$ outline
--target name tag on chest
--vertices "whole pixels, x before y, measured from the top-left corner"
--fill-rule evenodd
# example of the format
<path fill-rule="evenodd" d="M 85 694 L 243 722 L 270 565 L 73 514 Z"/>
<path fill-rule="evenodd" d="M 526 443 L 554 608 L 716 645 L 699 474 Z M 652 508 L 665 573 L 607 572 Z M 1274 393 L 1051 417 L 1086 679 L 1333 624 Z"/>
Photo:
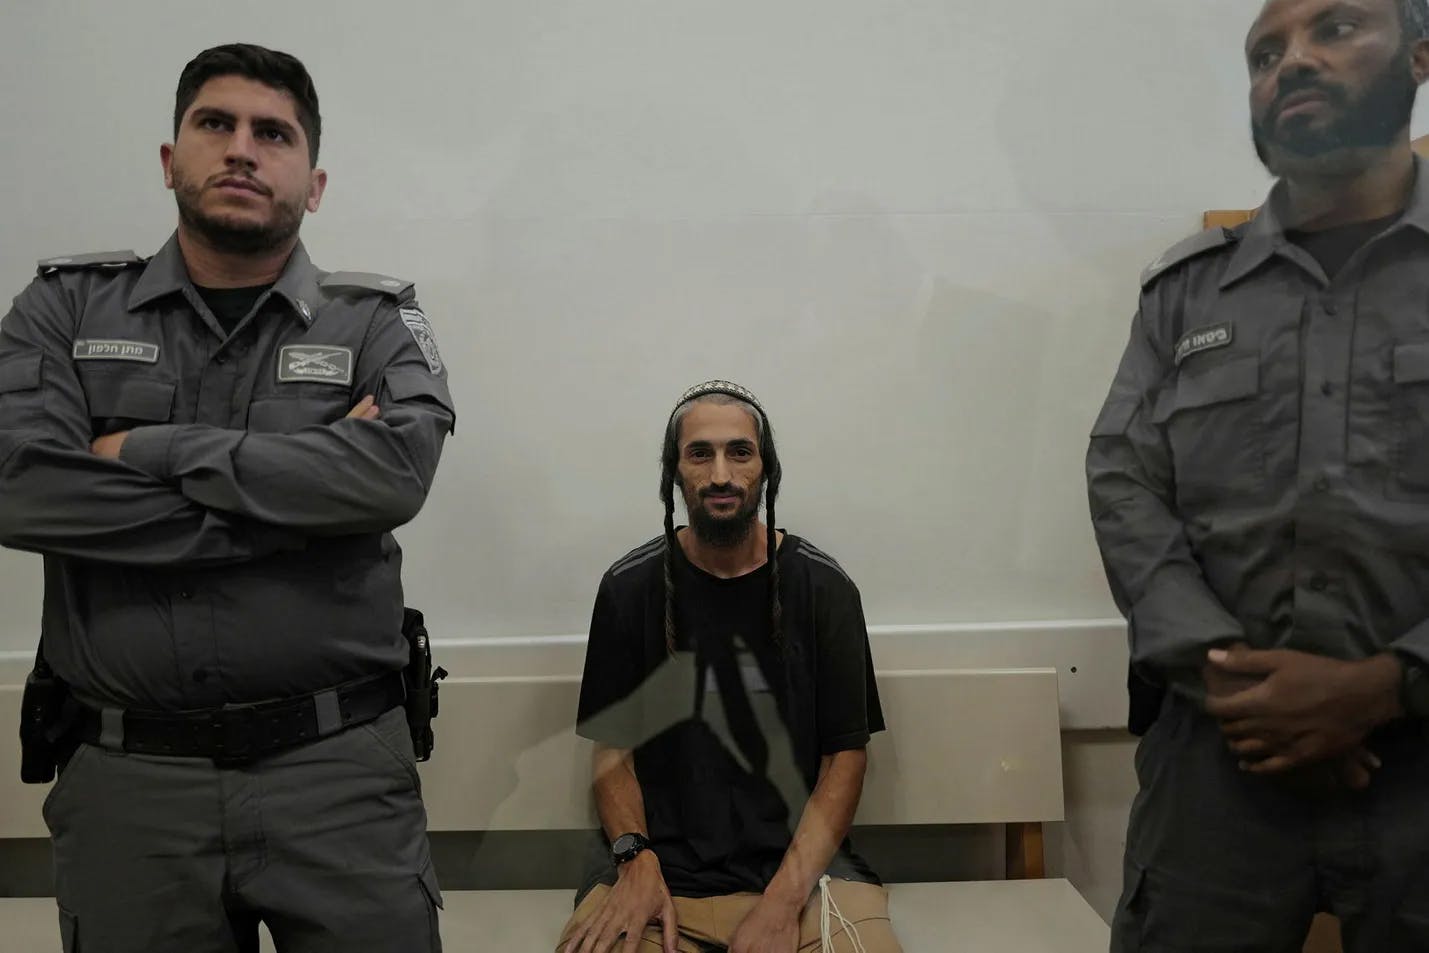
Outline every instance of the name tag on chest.
<path fill-rule="evenodd" d="M 121 340 L 95 339 L 79 339 L 74 342 L 72 356 L 74 360 L 109 360 L 156 364 L 159 359 L 160 349 L 158 344 Z"/>
<path fill-rule="evenodd" d="M 1185 334 L 1176 344 L 1174 358 L 1177 366 L 1194 354 L 1229 346 L 1234 341 L 1234 329 L 1230 323 L 1222 323 L 1200 328 Z"/>

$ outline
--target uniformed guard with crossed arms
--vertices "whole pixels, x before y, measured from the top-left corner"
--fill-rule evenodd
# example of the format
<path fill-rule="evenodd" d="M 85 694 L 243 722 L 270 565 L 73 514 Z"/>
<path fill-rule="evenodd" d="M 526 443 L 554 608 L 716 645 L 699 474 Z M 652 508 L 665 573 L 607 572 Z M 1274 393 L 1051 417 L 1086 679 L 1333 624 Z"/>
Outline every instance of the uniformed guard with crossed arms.
<path fill-rule="evenodd" d="M 1255 146 L 1278 182 L 1252 223 L 1230 231 L 1211 230 L 1175 247 L 1145 273 L 1130 342 L 1091 437 L 1087 465 L 1093 521 L 1114 594 L 1130 623 L 1134 728 L 1146 732 L 1135 758 L 1140 783 L 1127 835 L 1125 888 L 1113 922 L 1113 951 L 1299 951 L 1316 910 L 1338 914 L 1349 953 L 1422 953 L 1429 948 L 1429 702 L 1423 673 L 1429 661 L 1429 166 L 1410 151 L 1409 122 L 1418 87 L 1429 74 L 1424 0 L 1269 0 L 1250 29 L 1245 45 Z"/>
<path fill-rule="evenodd" d="M 423 504 L 455 415 L 441 355 L 409 282 L 378 275 L 319 271 L 297 238 L 302 215 L 318 210 L 327 174 L 316 167 L 321 122 L 313 82 L 296 58 L 254 46 L 230 45 L 205 51 L 186 66 L 178 84 L 173 143 L 160 149 L 165 182 L 178 199 L 179 230 L 151 260 L 124 253 L 49 258 L 0 323 L 0 543 L 44 555 L 43 653 L 73 694 L 64 714 L 70 755 L 47 802 L 64 950 L 91 953 L 232 953 L 256 950 L 257 922 L 265 921 L 281 952 L 409 953 L 439 949 L 436 886 L 403 699 L 401 552 L 390 531 L 413 518 Z"/>

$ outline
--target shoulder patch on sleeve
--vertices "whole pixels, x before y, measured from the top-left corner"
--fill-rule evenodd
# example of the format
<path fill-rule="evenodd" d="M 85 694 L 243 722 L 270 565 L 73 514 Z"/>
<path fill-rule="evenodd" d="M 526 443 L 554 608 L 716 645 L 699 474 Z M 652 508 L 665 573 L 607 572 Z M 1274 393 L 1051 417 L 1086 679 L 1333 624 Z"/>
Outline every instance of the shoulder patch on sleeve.
<path fill-rule="evenodd" d="M 1186 262 L 1239 240 L 1239 234 L 1231 229 L 1219 228 L 1210 228 L 1189 237 L 1170 248 L 1144 270 L 1141 276 L 1141 284 L 1144 289 L 1163 274 Z"/>
<path fill-rule="evenodd" d="M 147 260 L 137 255 L 131 250 L 116 251 L 58 256 L 40 260 L 37 264 L 37 273 L 42 276 L 58 271 L 107 268 L 112 269 L 120 269 L 144 264 Z"/>
<path fill-rule="evenodd" d="M 376 273 L 342 271 L 332 273 L 322 280 L 321 287 L 325 289 L 336 288 L 354 288 L 383 294 L 399 301 L 406 300 L 411 297 L 413 282 Z"/>
<path fill-rule="evenodd" d="M 418 346 L 432 373 L 437 376 L 443 374 L 444 366 L 430 321 L 418 305 L 412 304 L 399 308 L 399 316 Z"/>

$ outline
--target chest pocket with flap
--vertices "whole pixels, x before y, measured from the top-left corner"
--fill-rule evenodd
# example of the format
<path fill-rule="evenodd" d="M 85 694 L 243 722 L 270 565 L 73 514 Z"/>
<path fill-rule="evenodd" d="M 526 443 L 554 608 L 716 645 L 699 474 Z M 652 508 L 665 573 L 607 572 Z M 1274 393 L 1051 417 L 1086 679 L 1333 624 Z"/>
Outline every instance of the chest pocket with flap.
<path fill-rule="evenodd" d="M 1153 422 L 1163 427 L 1172 449 L 1177 502 L 1184 507 L 1241 500 L 1263 494 L 1266 484 L 1266 429 L 1259 404 L 1260 371 L 1258 354 L 1224 357 L 1209 354 L 1190 358 L 1180 369 L 1175 380 L 1158 396 L 1153 413 Z"/>
<path fill-rule="evenodd" d="M 282 434 L 293 433 L 305 427 L 328 425 L 344 417 L 358 401 L 351 396 L 347 386 L 308 382 L 278 383 L 273 391 L 255 396 L 248 410 L 247 429 L 252 432 Z"/>
<path fill-rule="evenodd" d="M 174 382 L 136 373 L 103 371 L 82 373 L 82 382 L 95 435 L 101 435 L 140 426 L 171 422 L 176 386 Z"/>
<path fill-rule="evenodd" d="M 1393 351 L 1393 390 L 1391 415 L 1393 431 L 1389 438 L 1393 449 L 1388 490 L 1390 496 L 1419 499 L 1429 495 L 1429 342 L 1396 345 Z"/>
<path fill-rule="evenodd" d="M 44 414 L 42 383 L 43 379 L 43 355 L 37 351 L 14 354 L 0 359 L 0 430 L 19 429 L 42 425 Z"/>

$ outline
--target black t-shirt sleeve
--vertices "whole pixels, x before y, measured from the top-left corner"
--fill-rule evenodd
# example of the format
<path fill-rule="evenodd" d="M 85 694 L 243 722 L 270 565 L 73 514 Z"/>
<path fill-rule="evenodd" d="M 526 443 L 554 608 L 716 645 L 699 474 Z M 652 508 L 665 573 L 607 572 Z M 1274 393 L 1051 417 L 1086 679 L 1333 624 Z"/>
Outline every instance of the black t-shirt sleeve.
<path fill-rule="evenodd" d="M 641 716 L 637 690 L 643 679 L 644 671 L 640 649 L 643 635 L 623 621 L 611 576 L 606 574 L 600 585 L 593 610 L 577 714 L 577 733 L 583 737 L 614 747 L 635 748 L 641 741 Z"/>
<path fill-rule="evenodd" d="M 858 590 L 850 580 L 840 576 L 830 582 L 817 623 L 817 724 L 821 756 L 866 746 L 872 733 L 885 728 L 873 667 L 866 626 Z"/>

